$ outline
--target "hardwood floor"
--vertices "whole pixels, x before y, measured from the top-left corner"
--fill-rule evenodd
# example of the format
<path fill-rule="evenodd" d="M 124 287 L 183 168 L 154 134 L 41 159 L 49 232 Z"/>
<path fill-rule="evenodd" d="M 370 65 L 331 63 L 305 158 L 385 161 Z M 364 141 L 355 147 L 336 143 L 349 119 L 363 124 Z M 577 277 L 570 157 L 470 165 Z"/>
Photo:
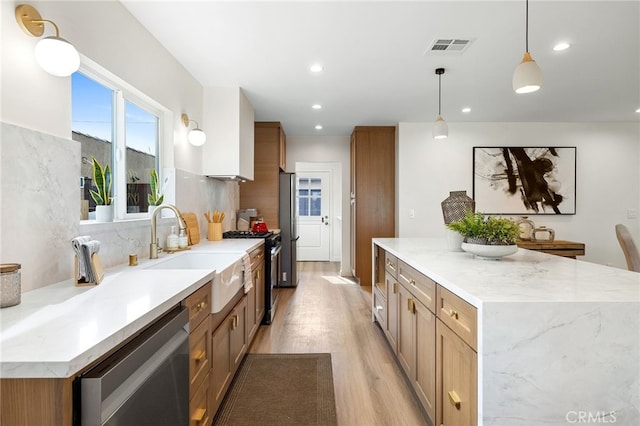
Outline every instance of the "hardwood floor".
<path fill-rule="evenodd" d="M 362 287 L 338 275 L 338 263 L 312 262 L 300 262 L 299 286 L 294 289 L 281 289 L 275 318 L 271 326 L 261 326 L 248 352 L 257 353 L 300 353 L 327 352 L 332 354 L 333 374 L 338 424 L 342 426 L 399 425 L 423 425 L 427 424 L 403 375 L 398 366 L 379 326 L 371 321 L 371 287 Z"/>

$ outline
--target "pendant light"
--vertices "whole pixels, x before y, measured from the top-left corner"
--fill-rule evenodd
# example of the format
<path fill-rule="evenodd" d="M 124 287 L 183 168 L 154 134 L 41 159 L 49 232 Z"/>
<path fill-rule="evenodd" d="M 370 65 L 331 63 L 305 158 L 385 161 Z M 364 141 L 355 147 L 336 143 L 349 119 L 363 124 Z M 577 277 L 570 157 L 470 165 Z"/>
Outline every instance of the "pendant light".
<path fill-rule="evenodd" d="M 543 79 L 542 71 L 537 64 L 532 58 L 529 52 L 528 37 L 528 0 L 526 0 L 526 11 L 525 44 L 525 52 L 521 63 L 516 68 L 513 75 L 513 89 L 517 94 L 530 93 L 538 90 L 542 87 Z"/>
<path fill-rule="evenodd" d="M 448 125 L 444 120 L 441 115 L 441 77 L 445 70 L 444 68 L 435 68 L 435 74 L 438 75 L 438 116 L 433 126 L 432 130 L 432 134 L 434 139 L 443 139 L 448 137 Z"/>

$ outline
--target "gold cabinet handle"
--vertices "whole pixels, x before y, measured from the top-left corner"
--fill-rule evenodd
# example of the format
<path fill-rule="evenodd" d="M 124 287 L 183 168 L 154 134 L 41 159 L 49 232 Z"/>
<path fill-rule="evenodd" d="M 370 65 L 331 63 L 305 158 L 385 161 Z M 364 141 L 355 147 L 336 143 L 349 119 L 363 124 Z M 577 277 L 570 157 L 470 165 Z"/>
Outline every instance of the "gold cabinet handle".
<path fill-rule="evenodd" d="M 192 419 L 194 422 L 198 423 L 202 422 L 205 417 L 206 413 L 206 409 L 200 408 L 196 410 Z"/>
<path fill-rule="evenodd" d="M 395 266 L 395 264 L 393 262 L 389 261 L 387 261 L 387 266 L 394 270 L 396 269 Z"/>
<path fill-rule="evenodd" d="M 259 270 L 257 270 L 257 279 L 259 280 L 261 276 L 261 271 Z"/>
<path fill-rule="evenodd" d="M 457 311 L 450 309 L 449 312 L 450 316 L 455 319 L 457 320 L 459 319 L 459 315 Z"/>
<path fill-rule="evenodd" d="M 413 279 L 409 279 L 409 284 L 412 284 L 410 285 L 414 286 L 416 285 L 416 281 Z"/>
<path fill-rule="evenodd" d="M 238 315 L 233 315 L 235 316 L 231 317 L 231 326 L 232 330 L 235 330 L 237 328 L 238 324 L 238 319 L 239 319 Z"/>
<path fill-rule="evenodd" d="M 207 304 L 204 300 L 196 305 L 197 310 L 199 311 L 205 308 L 206 308 Z"/>
<path fill-rule="evenodd" d="M 205 356 L 206 355 L 206 351 L 200 351 L 194 358 L 194 359 L 196 362 L 197 363 L 201 361 Z"/>
<path fill-rule="evenodd" d="M 415 303 L 413 299 L 408 299 L 407 308 L 409 312 L 414 313 L 415 313 Z"/>
<path fill-rule="evenodd" d="M 448 395 L 450 403 L 456 407 L 456 409 L 460 410 L 461 404 L 461 400 L 460 398 L 454 390 L 448 392 Z"/>
<path fill-rule="evenodd" d="M 397 282 L 393 282 L 393 287 L 392 285 L 393 293 L 393 294 L 397 294 L 397 284 L 398 284 Z"/>

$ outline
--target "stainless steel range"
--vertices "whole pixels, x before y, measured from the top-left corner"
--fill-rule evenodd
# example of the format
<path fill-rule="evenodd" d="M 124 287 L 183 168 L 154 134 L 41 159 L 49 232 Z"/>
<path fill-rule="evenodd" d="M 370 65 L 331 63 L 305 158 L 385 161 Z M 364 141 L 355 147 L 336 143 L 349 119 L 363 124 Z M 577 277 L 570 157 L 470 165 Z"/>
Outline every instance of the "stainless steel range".
<path fill-rule="evenodd" d="M 275 314 L 276 310 L 278 295 L 278 283 L 281 267 L 280 255 L 281 247 L 281 240 L 280 235 L 272 232 L 231 231 L 223 232 L 223 239 L 242 238 L 253 238 L 264 239 L 265 259 L 265 315 L 261 322 L 264 324 L 271 324 Z"/>

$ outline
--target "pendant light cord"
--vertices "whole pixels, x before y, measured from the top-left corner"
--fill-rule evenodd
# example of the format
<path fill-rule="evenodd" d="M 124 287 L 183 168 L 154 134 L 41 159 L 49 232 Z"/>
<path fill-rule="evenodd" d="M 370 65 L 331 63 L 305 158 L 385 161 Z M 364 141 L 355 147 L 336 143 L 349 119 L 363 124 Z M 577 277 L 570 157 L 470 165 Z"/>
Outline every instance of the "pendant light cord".
<path fill-rule="evenodd" d="M 526 30 L 525 38 L 526 52 L 529 52 L 528 43 L 528 12 L 529 14 L 528 7 L 528 0 L 526 0 L 526 17 L 525 32 Z"/>
<path fill-rule="evenodd" d="M 439 90 L 438 107 L 438 115 L 441 116 L 441 74 L 438 75 L 439 81 Z"/>

